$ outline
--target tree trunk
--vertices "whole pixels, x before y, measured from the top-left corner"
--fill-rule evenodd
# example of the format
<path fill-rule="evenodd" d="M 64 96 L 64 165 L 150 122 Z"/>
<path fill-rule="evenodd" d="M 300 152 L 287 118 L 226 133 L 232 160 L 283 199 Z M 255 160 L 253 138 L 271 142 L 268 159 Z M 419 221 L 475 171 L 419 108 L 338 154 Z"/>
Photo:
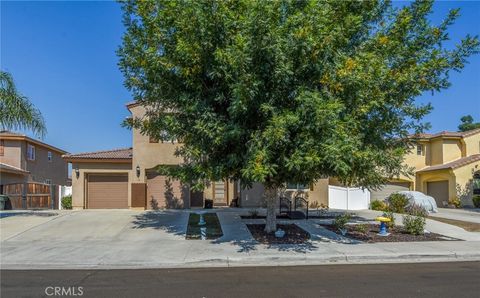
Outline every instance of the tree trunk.
<path fill-rule="evenodd" d="M 276 215 L 277 197 L 276 188 L 266 188 L 265 191 L 267 207 L 265 231 L 266 232 L 268 233 L 275 232 L 277 228 L 276 225 Z"/>

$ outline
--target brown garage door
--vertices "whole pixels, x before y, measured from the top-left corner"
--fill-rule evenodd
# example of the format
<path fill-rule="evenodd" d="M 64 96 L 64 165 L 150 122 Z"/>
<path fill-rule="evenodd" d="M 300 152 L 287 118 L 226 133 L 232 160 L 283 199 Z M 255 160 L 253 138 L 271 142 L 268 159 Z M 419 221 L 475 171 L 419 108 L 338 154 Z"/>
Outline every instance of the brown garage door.
<path fill-rule="evenodd" d="M 128 208 L 128 175 L 97 175 L 91 174 L 88 175 L 87 190 L 87 209 L 121 209 Z"/>
<path fill-rule="evenodd" d="M 147 173 L 147 209 L 170 208 L 180 208 L 189 207 L 188 198 L 188 190 L 186 187 L 182 187 L 181 183 L 177 180 L 172 179 L 165 176 L 154 173 Z"/>
<path fill-rule="evenodd" d="M 448 204 L 449 192 L 448 184 L 448 180 L 442 180 L 444 181 L 427 182 L 427 194 L 435 199 L 436 202 L 438 207 L 442 207 Z"/>
<path fill-rule="evenodd" d="M 407 191 L 411 189 L 409 189 L 410 183 L 406 182 L 390 182 L 386 184 L 381 188 L 380 189 L 371 191 L 371 200 L 383 200 L 390 196 L 390 194 L 400 191 Z"/>

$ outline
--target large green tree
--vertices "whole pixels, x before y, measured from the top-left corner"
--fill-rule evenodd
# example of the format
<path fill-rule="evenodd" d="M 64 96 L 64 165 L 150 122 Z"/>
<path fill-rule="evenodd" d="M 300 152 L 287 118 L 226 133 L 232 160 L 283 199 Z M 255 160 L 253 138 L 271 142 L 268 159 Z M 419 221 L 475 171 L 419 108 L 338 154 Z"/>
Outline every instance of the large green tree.
<path fill-rule="evenodd" d="M 2 129 L 28 129 L 38 136 L 43 137 L 46 132 L 45 122 L 40 112 L 28 99 L 28 98 L 21 94 L 17 89 L 11 74 L 0 70 L 0 125 Z"/>
<path fill-rule="evenodd" d="M 460 118 L 461 122 L 461 123 L 458 127 L 459 131 L 464 132 L 466 131 L 475 129 L 480 128 L 480 122 L 474 122 L 474 120 L 472 116 L 471 115 L 467 115 Z"/>
<path fill-rule="evenodd" d="M 126 1 L 122 3 L 126 31 L 118 53 L 127 88 L 132 91 L 135 100 L 148 107 L 145 118 L 128 120 L 128 125 L 141 129 L 143 133 L 160 139 L 173 138 L 181 140 L 183 145 L 176 153 L 186 161 L 180 167 L 160 169 L 170 175 L 197 186 L 207 181 L 224 179 L 241 180 L 245 186 L 258 181 L 266 185 L 267 205 L 267 232 L 275 231 L 276 192 L 286 181 L 308 184 L 328 176 L 336 177 L 345 184 L 373 188 L 390 178 L 409 171 L 402 167 L 403 156 L 409 147 L 408 134 L 425 128 L 420 119 L 431 110 L 430 105 L 419 106 L 414 99 L 425 91 L 438 91 L 449 86 L 448 71 L 463 69 L 467 57 L 478 50 L 478 39 L 467 36 L 452 50 L 441 46 L 448 38 L 447 30 L 460 13 L 453 9 L 441 24 L 431 24 L 428 17 L 432 10 L 432 1 L 418 1 L 398 10 L 386 1 L 158 1 Z"/>

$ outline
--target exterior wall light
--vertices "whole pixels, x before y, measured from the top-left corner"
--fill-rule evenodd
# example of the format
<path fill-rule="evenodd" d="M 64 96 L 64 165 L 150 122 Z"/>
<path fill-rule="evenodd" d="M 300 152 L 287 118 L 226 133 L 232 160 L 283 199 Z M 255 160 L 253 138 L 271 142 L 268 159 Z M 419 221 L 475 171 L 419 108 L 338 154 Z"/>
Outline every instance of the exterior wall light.
<path fill-rule="evenodd" d="M 75 168 L 75 173 L 77 180 L 79 177 L 80 173 L 78 168 Z"/>
<path fill-rule="evenodd" d="M 140 168 L 137 164 L 136 171 L 136 175 L 138 179 L 140 175 Z"/>

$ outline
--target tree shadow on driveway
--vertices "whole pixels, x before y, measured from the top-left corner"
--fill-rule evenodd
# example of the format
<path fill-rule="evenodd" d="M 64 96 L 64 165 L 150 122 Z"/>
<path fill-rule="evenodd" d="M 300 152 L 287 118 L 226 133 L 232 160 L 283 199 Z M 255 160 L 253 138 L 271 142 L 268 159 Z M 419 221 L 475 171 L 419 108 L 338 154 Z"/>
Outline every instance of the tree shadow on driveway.
<path fill-rule="evenodd" d="M 188 217 L 188 213 L 179 211 L 147 211 L 135 216 L 133 222 L 132 220 L 133 229 L 151 229 L 162 230 L 168 233 L 181 236 L 185 236 L 187 227 Z"/>

